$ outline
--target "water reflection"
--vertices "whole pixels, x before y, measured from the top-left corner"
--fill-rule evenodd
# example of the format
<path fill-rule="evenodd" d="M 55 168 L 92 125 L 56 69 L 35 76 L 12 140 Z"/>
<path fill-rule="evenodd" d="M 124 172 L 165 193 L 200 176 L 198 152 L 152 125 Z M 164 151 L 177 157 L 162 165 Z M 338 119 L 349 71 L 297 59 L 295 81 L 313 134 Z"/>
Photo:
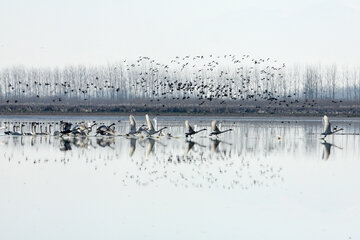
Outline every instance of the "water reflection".
<path fill-rule="evenodd" d="M 214 153 L 218 153 L 218 147 L 221 141 L 217 139 L 211 139 L 211 152 Z"/>
<path fill-rule="evenodd" d="M 129 139 L 130 141 L 130 149 L 129 156 L 132 157 L 136 149 L 136 143 L 137 139 L 135 138 L 131 138 Z"/>
<path fill-rule="evenodd" d="M 148 158 L 150 154 L 150 153 L 154 152 L 154 150 L 155 140 L 153 138 L 149 138 L 144 140 L 139 141 L 139 143 L 141 147 L 146 149 L 146 158 Z M 145 146 L 146 144 L 146 148 Z"/>
<path fill-rule="evenodd" d="M 200 148 L 206 148 L 206 146 L 198 143 L 194 141 L 190 140 L 186 140 L 186 145 L 185 154 L 188 155 L 188 154 L 191 150 L 195 152 L 199 151 L 198 149 L 194 149 L 195 146 L 198 146 Z"/>
<path fill-rule="evenodd" d="M 110 149 L 114 149 L 115 141 L 115 137 L 99 137 L 101 138 L 96 138 L 97 145 L 104 148 L 107 147 L 112 148 Z"/>
<path fill-rule="evenodd" d="M 342 148 L 335 145 L 331 143 L 329 143 L 325 140 L 324 140 L 320 143 L 324 146 L 323 151 L 322 159 L 324 160 L 328 160 L 330 156 L 331 149 L 332 147 L 342 150 Z"/>
<path fill-rule="evenodd" d="M 166 181 L 178 186 L 209 187 L 233 188 L 238 187 L 246 189 L 252 186 L 263 186 L 282 181 L 280 160 L 285 159 L 309 160 L 313 159 L 336 160 L 343 157 L 354 158 L 359 154 L 358 142 L 359 135 L 334 135 L 326 141 L 320 141 L 316 133 L 321 131 L 322 123 L 306 122 L 273 122 L 251 121 L 247 122 L 231 121 L 222 124 L 234 130 L 218 138 L 209 138 L 207 133 L 197 136 L 190 140 L 186 139 L 183 135 L 185 130 L 182 122 L 167 120 L 168 130 L 174 137 L 165 136 L 150 138 L 143 137 L 99 136 L 60 137 L 56 136 L 0 136 L 0 143 L 3 156 L 11 162 L 15 159 L 21 163 L 31 162 L 40 163 L 48 162 L 68 164 L 77 159 L 85 163 L 94 164 L 93 168 L 98 171 L 105 166 L 113 165 L 112 169 L 117 176 L 121 176 L 123 184 L 133 184 L 146 185 Z M 126 131 L 128 123 L 123 120 L 115 125 L 120 132 Z M 360 123 L 354 123 L 346 129 L 352 133 L 359 127 Z M 198 121 L 203 129 L 209 125 L 209 121 Z M 343 147 L 338 147 L 335 143 Z"/>
<path fill-rule="evenodd" d="M 68 151 L 73 149 L 73 147 L 80 148 L 87 148 L 94 147 L 92 143 L 91 139 L 85 136 L 80 136 L 75 138 L 73 137 L 60 137 L 60 150 L 63 151 Z M 100 145 L 99 142 L 98 145 Z"/>
<path fill-rule="evenodd" d="M 63 151 L 67 151 L 72 150 L 71 143 L 72 142 L 68 139 L 61 139 L 60 142 L 60 150 Z"/>

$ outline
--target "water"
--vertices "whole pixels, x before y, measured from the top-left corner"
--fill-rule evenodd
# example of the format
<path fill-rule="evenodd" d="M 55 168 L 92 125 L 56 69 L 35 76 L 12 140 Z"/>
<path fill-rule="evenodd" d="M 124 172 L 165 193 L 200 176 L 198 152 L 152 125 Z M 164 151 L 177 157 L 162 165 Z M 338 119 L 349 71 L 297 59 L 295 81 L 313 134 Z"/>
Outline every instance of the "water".
<path fill-rule="evenodd" d="M 221 127 L 235 129 L 216 139 L 210 139 L 202 132 L 188 143 L 183 136 L 185 117 L 158 117 L 158 126 L 168 126 L 167 131 L 175 137 L 163 137 L 130 139 L 123 137 L 112 137 L 62 138 L 51 136 L 5 136 L 1 130 L 0 143 L 0 213 L 0 239 L 241 239 L 360 239 L 358 227 L 360 216 L 360 160 L 360 136 L 353 133 L 360 133 L 360 121 L 355 119 L 331 119 L 333 124 L 346 128 L 342 135 L 328 136 L 325 143 L 318 138 L 322 128 L 321 118 L 258 118 L 186 117 L 199 128 L 207 127 L 209 132 L 211 119 L 221 119 Z M 108 123 L 115 122 L 117 132 L 124 134 L 129 130 L 128 117 L 112 116 L 5 116 L 1 121 L 22 122 L 36 121 L 55 122 L 60 120 L 77 121 L 84 120 Z M 144 122 L 144 117 L 136 116 L 138 126 Z"/>

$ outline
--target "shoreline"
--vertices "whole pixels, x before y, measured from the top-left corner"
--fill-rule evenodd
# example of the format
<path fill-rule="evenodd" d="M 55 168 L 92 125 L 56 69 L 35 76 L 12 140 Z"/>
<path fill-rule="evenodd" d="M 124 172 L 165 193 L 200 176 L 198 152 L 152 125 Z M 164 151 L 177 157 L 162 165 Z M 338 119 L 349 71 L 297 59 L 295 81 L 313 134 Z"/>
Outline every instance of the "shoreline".
<path fill-rule="evenodd" d="M 78 116 L 109 116 L 113 115 L 122 116 L 128 116 L 130 113 L 136 116 L 148 113 L 152 115 L 173 116 L 217 116 L 221 115 L 231 117 L 290 117 L 321 117 L 324 115 L 331 117 L 344 117 L 353 118 L 360 117 L 360 105 L 351 105 L 348 107 L 321 106 L 313 107 L 271 107 L 267 106 L 258 108 L 260 107 L 254 105 L 240 106 L 233 105 L 220 107 L 221 106 L 211 106 L 199 107 L 191 105 L 175 106 L 169 106 L 162 108 L 156 105 L 148 106 L 147 107 L 126 105 L 93 105 L 89 106 L 79 105 L 30 105 L 0 105 L 0 116 L 27 116 L 42 115 L 55 116 L 59 115 Z"/>

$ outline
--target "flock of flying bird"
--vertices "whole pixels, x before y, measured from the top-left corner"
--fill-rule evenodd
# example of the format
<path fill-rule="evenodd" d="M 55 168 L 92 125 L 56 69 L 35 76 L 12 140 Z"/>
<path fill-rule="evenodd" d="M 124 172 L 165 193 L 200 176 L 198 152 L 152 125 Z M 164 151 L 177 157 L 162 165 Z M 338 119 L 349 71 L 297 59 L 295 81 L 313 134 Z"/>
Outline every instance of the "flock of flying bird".
<path fill-rule="evenodd" d="M 13 130 L 8 130 L 6 126 L 1 128 L 5 130 L 3 134 L 8 135 L 22 136 L 27 135 L 31 136 L 36 135 L 51 135 L 63 137 L 64 136 L 70 136 L 74 137 L 81 136 L 89 136 L 93 129 L 97 124 L 94 120 L 93 123 L 87 123 L 83 122 L 74 125 L 70 122 L 60 121 L 60 129 L 52 132 L 52 123 L 47 126 L 40 125 L 40 133 L 36 129 L 39 123 L 31 122 L 31 127 L 30 132 L 24 132 L 22 128 L 26 125 L 22 123 L 19 125 L 13 125 Z M 115 128 L 115 123 L 108 125 L 102 125 L 96 128 L 95 136 L 101 135 L 102 136 L 120 136 L 133 137 L 139 135 L 147 137 L 152 137 L 156 135 L 161 136 L 165 136 L 164 132 L 162 131 L 168 127 L 157 128 L 157 124 L 154 124 L 153 121 L 147 113 L 145 116 L 147 125 L 143 124 L 138 128 L 137 128 L 135 119 L 133 115 L 129 115 L 130 125 L 130 131 L 123 135 L 116 133 Z M 336 127 L 332 128 L 328 117 L 325 115 L 323 118 L 324 131 L 320 134 L 324 137 L 322 139 L 326 139 L 326 136 L 334 134 L 345 129 Z M 184 124 L 186 129 L 185 136 L 186 138 L 191 137 L 196 134 L 208 130 L 205 128 L 198 130 L 191 125 L 187 119 Z M 234 130 L 232 129 L 221 130 L 215 119 L 211 123 L 211 131 L 209 136 L 216 136 Z M 166 136 L 172 137 L 171 133 L 167 133 Z M 5 122 L 6 125 L 9 122 Z"/>
<path fill-rule="evenodd" d="M 214 106 L 214 102 L 219 101 L 219 104 L 224 105 L 234 101 L 253 101 L 257 103 L 261 101 L 256 107 L 261 108 L 288 107 L 292 105 L 302 107 L 314 107 L 317 103 L 313 100 L 303 99 L 305 92 L 292 89 L 285 80 L 285 65 L 269 58 L 252 58 L 248 55 L 237 56 L 229 54 L 222 56 L 194 56 L 176 57 L 168 63 L 160 63 L 148 57 L 140 57 L 133 63 L 125 61 L 121 64 L 102 69 L 80 68 L 66 69 L 59 71 L 42 72 L 40 68 L 37 74 L 33 74 L 25 69 L 18 72 L 24 72 L 20 80 L 15 70 L 14 77 L 4 76 L 4 85 L 6 103 L 18 103 L 31 101 L 35 103 L 55 103 L 64 102 L 77 103 L 79 99 L 94 104 L 107 100 L 124 102 L 134 99 L 142 103 L 144 107 L 159 104 L 163 107 L 172 107 L 178 100 L 200 106 L 208 103 Z"/>

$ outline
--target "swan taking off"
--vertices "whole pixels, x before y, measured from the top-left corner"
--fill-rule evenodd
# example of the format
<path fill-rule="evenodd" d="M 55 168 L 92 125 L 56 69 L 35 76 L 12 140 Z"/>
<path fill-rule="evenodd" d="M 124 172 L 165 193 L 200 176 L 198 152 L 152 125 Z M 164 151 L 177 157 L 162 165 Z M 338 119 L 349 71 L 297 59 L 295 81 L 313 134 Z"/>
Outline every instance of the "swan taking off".
<path fill-rule="evenodd" d="M 92 125 L 89 123 L 84 123 L 84 122 L 79 125 L 75 125 L 71 131 L 74 136 L 80 135 L 84 136 L 88 136 L 94 126 L 98 124 L 94 123 Z"/>
<path fill-rule="evenodd" d="M 216 135 L 216 136 L 222 133 L 229 132 L 227 131 L 232 131 L 232 129 L 229 129 L 222 131 L 218 128 L 216 120 L 213 120 L 211 123 L 212 132 L 211 132 L 209 136 Z"/>
<path fill-rule="evenodd" d="M 72 124 L 72 123 L 60 121 L 60 123 L 62 131 L 60 131 L 60 134 L 63 135 L 70 134 L 72 130 L 71 128 Z"/>
<path fill-rule="evenodd" d="M 343 128 L 339 129 L 338 130 L 336 126 L 332 131 L 331 127 L 331 123 L 329 121 L 328 117 L 325 115 L 323 118 L 324 132 L 320 134 L 325 136 L 322 138 L 326 138 L 327 135 L 330 135 L 342 130 L 344 130 Z"/>
<path fill-rule="evenodd" d="M 190 125 L 188 120 L 185 121 L 186 130 L 187 132 L 185 134 L 186 137 L 194 135 L 202 131 L 203 131 L 207 130 L 205 128 L 197 131 L 195 131 L 191 125 Z"/>
<path fill-rule="evenodd" d="M 129 133 L 126 134 L 126 136 L 135 135 L 140 133 L 145 130 L 144 129 L 143 127 L 146 125 L 140 125 L 142 126 L 138 129 L 136 129 L 136 123 L 133 115 L 131 115 L 129 116 L 130 124 L 130 129 Z"/>
<path fill-rule="evenodd" d="M 97 128 L 96 133 L 95 137 L 96 136 L 99 134 L 102 135 L 111 136 L 115 135 L 115 131 L 114 128 L 111 127 L 115 125 L 115 123 L 112 123 L 112 124 L 108 126 L 104 125 L 101 125 L 101 126 Z"/>
<path fill-rule="evenodd" d="M 148 114 L 146 114 L 145 117 L 146 117 L 146 121 L 148 126 L 148 129 L 144 130 L 148 135 L 149 136 L 151 136 L 162 131 L 162 130 L 167 128 L 168 127 L 164 127 L 158 130 L 155 129 L 151 120 Z"/>

